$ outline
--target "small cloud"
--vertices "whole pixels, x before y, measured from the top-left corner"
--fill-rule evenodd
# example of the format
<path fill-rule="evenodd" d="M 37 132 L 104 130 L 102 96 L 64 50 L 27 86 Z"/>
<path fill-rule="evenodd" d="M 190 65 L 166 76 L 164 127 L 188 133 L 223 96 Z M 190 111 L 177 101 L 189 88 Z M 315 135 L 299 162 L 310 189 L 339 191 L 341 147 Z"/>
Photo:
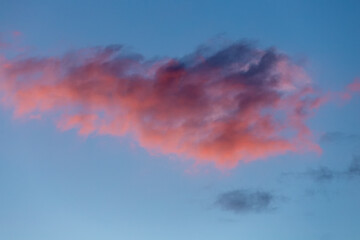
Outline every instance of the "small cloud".
<path fill-rule="evenodd" d="M 304 176 L 312 178 L 314 181 L 319 182 L 325 182 L 330 181 L 336 178 L 340 179 L 341 178 L 345 178 L 360 177 L 360 156 L 354 156 L 347 169 L 338 171 L 329 168 L 324 166 L 321 166 L 315 169 L 309 169 L 302 173 L 296 175 L 300 176 Z M 288 175 L 290 174 L 285 174 Z"/>
<path fill-rule="evenodd" d="M 320 142 L 324 143 L 343 142 L 355 142 L 360 141 L 360 135 L 358 134 L 350 134 L 334 131 L 336 132 L 327 132 L 322 135 L 320 139 Z"/>
<path fill-rule="evenodd" d="M 305 175 L 310 176 L 313 180 L 321 182 L 324 181 L 328 181 L 332 180 L 336 175 L 337 177 L 337 173 L 327 167 L 320 167 L 316 169 L 311 169 L 306 172 L 305 171 Z"/>
<path fill-rule="evenodd" d="M 273 194 L 269 192 L 265 191 L 261 191 L 239 190 L 235 190 L 220 194 L 216 202 L 217 205 L 224 210 L 231 211 L 238 214 L 242 213 L 253 212 L 261 212 L 273 209 L 272 205 L 275 198 Z"/>
<path fill-rule="evenodd" d="M 344 170 L 344 174 L 348 176 L 349 177 L 360 176 L 360 156 L 354 156 L 353 159 L 348 168 L 345 172 Z"/>
<path fill-rule="evenodd" d="M 13 31 L 12 33 L 13 37 L 19 37 L 23 34 L 19 31 Z"/>

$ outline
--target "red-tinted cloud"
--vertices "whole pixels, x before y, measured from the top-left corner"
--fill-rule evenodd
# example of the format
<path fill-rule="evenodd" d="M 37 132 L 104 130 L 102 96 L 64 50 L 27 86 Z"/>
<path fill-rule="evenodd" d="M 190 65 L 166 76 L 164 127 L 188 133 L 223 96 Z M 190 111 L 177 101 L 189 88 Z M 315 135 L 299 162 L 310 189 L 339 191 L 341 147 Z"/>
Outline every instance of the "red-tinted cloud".
<path fill-rule="evenodd" d="M 305 122 L 311 111 L 321 103 L 321 99 L 311 86 L 311 82 L 301 67 L 291 62 L 286 55 L 278 53 L 275 49 L 261 50 L 242 43 L 237 43 L 216 51 L 209 48 L 203 48 L 182 59 L 165 59 L 157 61 L 147 61 L 138 55 L 125 55 L 120 47 L 94 48 L 73 52 L 61 57 L 38 58 L 30 57 L 10 60 L 2 57 L 0 72 L 2 94 L 4 103 L 13 107 L 16 117 L 39 117 L 52 113 L 58 116 L 57 126 L 64 131 L 76 127 L 82 135 L 94 134 L 129 135 L 136 139 L 140 145 L 148 149 L 166 154 L 174 154 L 204 162 L 211 161 L 220 166 L 233 166 L 240 161 L 248 161 L 293 151 L 321 150 L 312 140 L 312 135 Z"/>

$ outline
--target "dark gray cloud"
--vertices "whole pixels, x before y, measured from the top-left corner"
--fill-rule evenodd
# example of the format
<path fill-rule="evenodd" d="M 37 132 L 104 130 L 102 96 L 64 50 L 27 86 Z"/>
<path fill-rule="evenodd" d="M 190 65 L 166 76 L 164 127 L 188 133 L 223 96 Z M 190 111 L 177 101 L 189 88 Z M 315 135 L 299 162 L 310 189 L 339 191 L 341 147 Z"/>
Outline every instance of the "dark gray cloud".
<path fill-rule="evenodd" d="M 302 176 L 306 176 L 311 177 L 314 181 L 321 182 L 330 181 L 336 178 L 345 178 L 360 177 L 360 156 L 353 156 L 353 158 L 349 165 L 346 169 L 338 171 L 329 168 L 324 166 L 319 167 L 315 169 L 310 169 L 301 174 Z"/>
<path fill-rule="evenodd" d="M 310 169 L 304 173 L 306 175 L 312 178 L 313 180 L 321 182 L 322 181 L 327 181 L 331 180 L 337 176 L 338 174 L 339 173 L 335 172 L 327 167 L 320 167 L 316 169 Z"/>
<path fill-rule="evenodd" d="M 360 141 L 360 135 L 358 134 L 349 134 L 341 132 L 326 132 L 321 136 L 320 141 L 321 143 L 325 143 L 342 142 L 348 142 L 346 143 L 356 142 Z"/>
<path fill-rule="evenodd" d="M 353 177 L 360 176 L 360 156 L 354 156 L 353 159 L 348 168 L 345 172 L 344 170 L 344 174 L 349 177 Z"/>
<path fill-rule="evenodd" d="M 237 213 L 257 212 L 261 212 L 273 209 L 273 204 L 275 197 L 271 192 L 263 191 L 238 190 L 237 190 L 226 192 L 219 195 L 215 205 L 217 205 L 224 210 L 231 211 Z"/>

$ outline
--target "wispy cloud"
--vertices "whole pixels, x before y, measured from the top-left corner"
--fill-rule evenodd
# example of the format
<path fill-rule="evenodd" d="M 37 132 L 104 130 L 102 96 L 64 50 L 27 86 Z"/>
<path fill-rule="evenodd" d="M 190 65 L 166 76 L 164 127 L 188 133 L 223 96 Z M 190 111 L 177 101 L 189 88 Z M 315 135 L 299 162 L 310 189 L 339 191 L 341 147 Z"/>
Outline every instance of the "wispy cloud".
<path fill-rule="evenodd" d="M 359 93 L 360 91 L 360 78 L 356 78 L 353 82 L 347 85 L 346 90 L 341 93 L 341 97 L 346 100 L 351 99 L 354 95 Z"/>
<path fill-rule="evenodd" d="M 337 174 L 337 173 L 327 167 L 320 167 L 316 169 L 309 169 L 309 170 L 305 172 L 305 176 L 306 175 L 310 177 L 316 181 L 327 181 L 331 180 L 338 175 Z"/>
<path fill-rule="evenodd" d="M 354 156 L 348 167 L 346 169 L 337 171 L 324 166 L 322 166 L 318 168 L 312 169 L 310 169 L 299 175 L 311 177 L 314 181 L 320 182 L 324 182 L 329 181 L 336 179 L 347 179 L 356 177 L 360 177 L 360 156 Z"/>
<path fill-rule="evenodd" d="M 273 202 L 274 204 L 275 196 L 271 192 L 261 191 L 239 190 L 235 190 L 233 191 L 225 192 L 218 196 L 216 203 L 217 207 L 218 206 L 224 210 L 231 211 L 235 213 L 260 212 L 262 212 L 274 209 Z"/>
<path fill-rule="evenodd" d="M 352 161 L 347 170 L 345 171 L 344 172 L 346 176 L 351 177 L 360 177 L 360 156 L 354 156 Z"/>
<path fill-rule="evenodd" d="M 323 134 L 320 139 L 320 142 L 324 143 L 343 142 L 349 143 L 354 142 L 359 142 L 360 140 L 360 135 L 358 134 L 349 134 L 341 132 L 327 132 Z"/>

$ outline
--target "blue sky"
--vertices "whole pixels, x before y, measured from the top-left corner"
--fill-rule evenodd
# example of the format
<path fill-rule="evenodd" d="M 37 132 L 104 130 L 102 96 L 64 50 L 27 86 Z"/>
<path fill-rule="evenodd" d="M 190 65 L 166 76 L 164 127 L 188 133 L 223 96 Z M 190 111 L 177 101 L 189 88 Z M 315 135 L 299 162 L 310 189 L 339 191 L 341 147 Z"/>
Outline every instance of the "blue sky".
<path fill-rule="evenodd" d="M 210 164 L 194 165 L 193 161 L 167 155 L 152 153 L 138 146 L 133 139 L 110 136 L 79 136 L 75 130 L 59 131 L 49 119 L 33 120 L 13 118 L 11 109 L 3 107 L 0 112 L 0 238 L 12 240 L 29 239 L 158 239 L 300 239 L 344 239 L 354 240 L 359 238 L 360 194 L 358 187 L 360 176 L 351 174 L 348 170 L 352 160 L 358 160 L 360 139 L 358 95 L 345 104 L 328 103 L 323 106 L 307 121 L 323 151 L 321 155 L 312 152 L 278 155 L 236 166 L 227 170 L 219 169 Z M 191 52 L 200 45 L 220 36 L 230 40 L 248 39 L 256 42 L 260 48 L 275 47 L 303 64 L 315 86 L 323 91 L 340 91 L 360 74 L 360 30 L 360 4 L 355 1 L 166 1 L 9 1 L 0 0 L 0 33 L 4 36 L 18 30 L 22 35 L 15 41 L 30 47 L 33 55 L 52 56 L 76 49 L 113 44 L 123 44 L 132 51 L 143 54 L 146 58 L 181 57 Z M 258 199 L 260 193 L 268 193 L 271 199 L 260 211 L 238 211 L 233 204 L 228 211 L 217 200 L 225 193 L 231 193 L 250 206 Z M 332 177 L 321 179 L 320 166 L 326 167 Z"/>

